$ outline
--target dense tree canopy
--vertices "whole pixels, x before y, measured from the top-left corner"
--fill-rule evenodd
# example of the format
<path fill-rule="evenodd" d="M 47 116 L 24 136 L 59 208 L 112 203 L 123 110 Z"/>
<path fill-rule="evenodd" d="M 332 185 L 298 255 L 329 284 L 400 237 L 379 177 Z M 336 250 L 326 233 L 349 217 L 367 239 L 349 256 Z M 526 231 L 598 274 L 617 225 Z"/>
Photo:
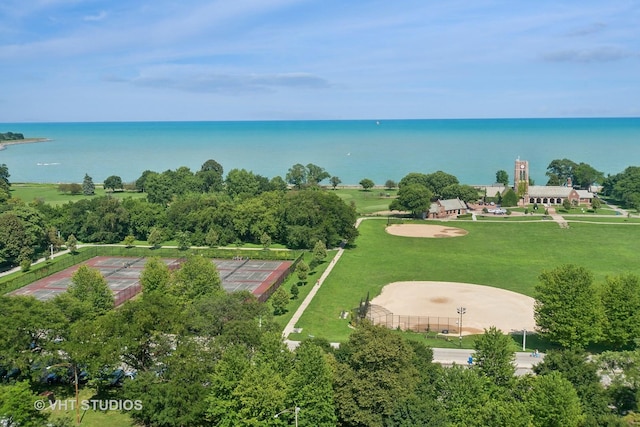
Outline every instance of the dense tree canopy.
<path fill-rule="evenodd" d="M 103 186 L 105 189 L 109 189 L 113 191 L 117 189 L 122 189 L 123 187 L 123 183 L 121 177 L 115 175 L 111 175 L 104 180 Z"/>
<path fill-rule="evenodd" d="M 507 186 L 509 185 L 509 180 L 508 173 L 504 170 L 497 170 L 496 175 L 495 182 Z"/>
<path fill-rule="evenodd" d="M 544 337 L 565 347 L 572 348 L 581 348 L 591 343 L 597 342 L 601 339 L 603 331 L 602 327 L 604 316 L 603 307 L 594 284 L 592 274 L 584 268 L 574 265 L 564 265 L 552 270 L 543 272 L 540 276 L 540 282 L 535 289 L 535 319 L 539 333 Z"/>
<path fill-rule="evenodd" d="M 391 210 L 402 210 L 409 211 L 416 217 L 420 216 L 429 209 L 433 193 L 426 187 L 420 184 L 409 184 L 407 185 L 402 185 L 398 191 L 398 197 L 391 202 L 390 207 Z"/>

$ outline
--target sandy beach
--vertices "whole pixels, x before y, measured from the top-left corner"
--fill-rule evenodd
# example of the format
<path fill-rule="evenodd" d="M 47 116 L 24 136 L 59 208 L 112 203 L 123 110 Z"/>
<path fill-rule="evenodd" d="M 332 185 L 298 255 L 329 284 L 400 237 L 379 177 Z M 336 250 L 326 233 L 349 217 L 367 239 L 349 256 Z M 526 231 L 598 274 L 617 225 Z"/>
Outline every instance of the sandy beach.
<path fill-rule="evenodd" d="M 26 139 L 16 140 L 9 140 L 0 142 L 0 150 L 3 150 L 7 148 L 7 146 L 13 145 L 26 144 L 32 143 L 47 142 L 52 140 L 48 138 L 24 138 Z"/>

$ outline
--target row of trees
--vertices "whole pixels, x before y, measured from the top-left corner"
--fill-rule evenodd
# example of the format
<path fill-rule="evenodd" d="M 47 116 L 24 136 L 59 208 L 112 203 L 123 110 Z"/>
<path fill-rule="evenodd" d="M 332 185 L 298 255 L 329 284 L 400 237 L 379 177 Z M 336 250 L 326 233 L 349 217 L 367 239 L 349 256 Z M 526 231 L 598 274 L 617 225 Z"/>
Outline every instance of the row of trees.
<path fill-rule="evenodd" d="M 45 253 L 52 246 L 57 249 L 72 235 L 80 241 L 98 243 L 119 243 L 126 239 L 153 240 L 154 245 L 170 239 L 180 240 L 181 245 L 216 246 L 247 242 L 261 244 L 265 241 L 282 244 L 292 248 L 312 248 L 319 240 L 329 247 L 345 242 L 353 242 L 357 235 L 355 227 L 356 213 L 354 208 L 346 204 L 336 195 L 311 186 L 295 191 L 288 191 L 286 183 L 281 179 L 267 180 L 244 170 L 233 170 L 227 175 L 223 191 L 202 192 L 195 183 L 200 182 L 196 177 L 219 177 L 222 169 L 216 162 L 208 161 L 199 173 L 194 174 L 184 168 L 159 174 L 154 172 L 145 173 L 138 181 L 143 180 L 148 200 L 128 198 L 121 200 L 107 196 L 85 199 L 58 206 L 53 206 L 37 201 L 27 204 L 19 200 L 9 199 L 0 204 L 0 264 L 14 265 L 31 260 L 35 255 Z M 1 166 L 0 171 L 0 189 L 9 186 L 7 166 Z M 94 184 L 87 174 L 81 190 L 94 192 Z M 207 181 L 213 185 L 223 182 L 212 178 Z"/>
<path fill-rule="evenodd" d="M 630 166 L 622 172 L 615 175 L 610 175 L 605 178 L 603 182 L 603 195 L 610 196 L 621 202 L 627 207 L 640 210 L 640 167 L 634 166 Z"/>
<path fill-rule="evenodd" d="M 601 343 L 611 348 L 618 349 L 633 347 L 636 339 L 640 337 L 640 278 L 631 274 L 624 274 L 609 277 L 601 284 L 595 283 L 592 273 L 584 267 L 568 264 L 540 274 L 540 282 L 536 287 L 535 318 L 539 333 L 543 337 L 566 348 L 583 348 L 590 344 Z"/>
<path fill-rule="evenodd" d="M 390 210 L 399 210 L 410 211 L 414 216 L 419 217 L 422 213 L 427 212 L 432 201 L 436 199 L 451 199 L 458 198 L 466 202 L 478 200 L 478 191 L 474 187 L 467 185 L 461 185 L 456 177 L 452 175 L 441 171 L 439 171 L 429 174 L 418 173 L 414 172 L 407 175 L 398 183 L 398 197 L 391 202 L 390 206 Z"/>

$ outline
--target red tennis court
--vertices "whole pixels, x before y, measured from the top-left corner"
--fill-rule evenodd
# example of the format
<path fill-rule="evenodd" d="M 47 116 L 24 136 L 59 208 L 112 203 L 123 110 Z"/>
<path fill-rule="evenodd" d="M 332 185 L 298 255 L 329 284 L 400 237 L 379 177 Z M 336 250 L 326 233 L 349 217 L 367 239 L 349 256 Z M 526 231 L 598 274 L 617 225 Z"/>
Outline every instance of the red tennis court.
<path fill-rule="evenodd" d="M 124 257 L 113 257 L 99 256 L 32 283 L 9 294 L 14 295 L 31 295 L 40 300 L 47 300 L 60 293 L 65 292 L 70 284 L 73 273 L 83 264 L 99 270 L 105 278 L 113 293 L 116 307 L 141 292 L 141 287 L 139 279 L 146 262 L 146 258 Z M 244 290 L 251 292 L 261 301 L 265 301 L 268 297 L 286 277 L 291 266 L 292 261 L 278 261 L 256 260 L 245 258 L 232 259 L 216 259 L 212 260 L 217 266 L 224 289 L 229 292 Z M 178 269 L 185 259 L 168 258 L 160 259 L 172 270 Z"/>

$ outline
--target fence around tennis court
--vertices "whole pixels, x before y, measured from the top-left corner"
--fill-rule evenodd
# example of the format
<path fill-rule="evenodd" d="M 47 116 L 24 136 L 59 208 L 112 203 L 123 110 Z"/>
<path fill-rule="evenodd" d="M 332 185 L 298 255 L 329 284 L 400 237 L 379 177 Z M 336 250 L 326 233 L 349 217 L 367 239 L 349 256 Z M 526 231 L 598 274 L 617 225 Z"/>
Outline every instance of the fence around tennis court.
<path fill-rule="evenodd" d="M 14 277 L 0 281 L 0 295 L 8 293 L 28 285 L 36 281 L 61 271 L 97 256 L 149 257 L 172 258 L 184 258 L 189 254 L 197 254 L 208 258 L 229 259 L 239 256 L 265 260 L 294 260 L 294 267 L 303 255 L 303 251 L 283 250 L 254 250 L 207 248 L 193 248 L 184 250 L 176 248 L 159 248 L 112 246 L 87 246 L 79 249 L 76 253 L 62 256 L 33 266 L 30 271 L 21 273 Z"/>

